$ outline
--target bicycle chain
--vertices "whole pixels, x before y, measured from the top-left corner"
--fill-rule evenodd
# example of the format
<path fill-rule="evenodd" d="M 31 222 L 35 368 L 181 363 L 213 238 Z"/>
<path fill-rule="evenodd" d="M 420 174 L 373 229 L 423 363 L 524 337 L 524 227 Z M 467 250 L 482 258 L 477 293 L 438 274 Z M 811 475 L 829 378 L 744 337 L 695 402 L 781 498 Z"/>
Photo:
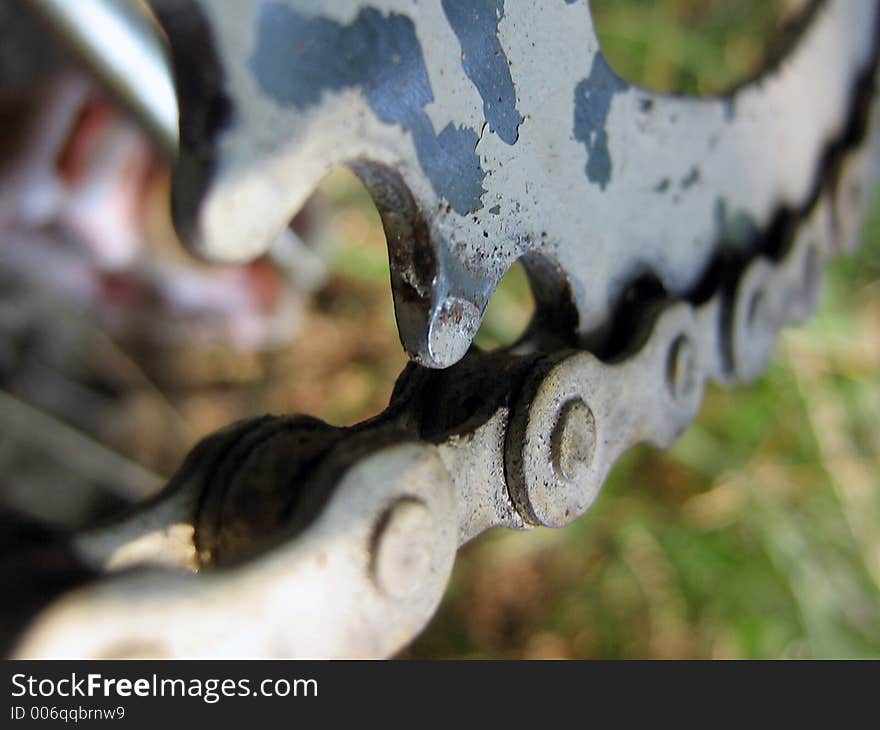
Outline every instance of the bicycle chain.
<path fill-rule="evenodd" d="M 352 428 L 335 428 L 307 417 L 265 417 L 234 425 L 203 440 L 157 500 L 113 524 L 76 536 L 69 547 L 99 579 L 60 596 L 39 614 L 19 642 L 18 653 L 29 656 L 211 655 L 310 656 L 374 656 L 391 654 L 412 639 L 431 617 L 443 594 L 457 548 L 489 528 L 563 527 L 584 514 L 596 498 L 604 479 L 621 454 L 640 442 L 668 448 L 696 415 L 706 381 L 748 383 L 764 371 L 780 328 L 806 320 L 815 305 L 826 260 L 855 246 L 877 171 L 880 111 L 874 103 L 876 57 L 853 91 L 849 126 L 825 150 L 814 191 L 800 208 L 782 209 L 748 249 L 721 249 L 702 282 L 685 297 L 635 287 L 628 311 L 621 310 L 603 352 L 590 352 L 557 331 L 535 326 L 513 348 L 489 353 L 472 348 L 461 361 L 442 371 L 411 364 L 400 377 L 386 412 Z"/>

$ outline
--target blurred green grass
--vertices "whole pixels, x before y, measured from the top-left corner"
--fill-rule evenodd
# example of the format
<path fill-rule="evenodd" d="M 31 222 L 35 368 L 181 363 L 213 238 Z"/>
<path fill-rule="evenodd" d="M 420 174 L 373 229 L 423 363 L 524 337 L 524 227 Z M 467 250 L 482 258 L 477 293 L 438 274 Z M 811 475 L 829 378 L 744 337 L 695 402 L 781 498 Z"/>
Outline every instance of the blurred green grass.
<path fill-rule="evenodd" d="M 801 3 L 796 0 L 677 0 L 590 0 L 604 54 L 614 69 L 630 81 L 658 91 L 706 95 L 722 92 L 736 83 L 753 76 L 759 69 L 770 39 Z"/>
<path fill-rule="evenodd" d="M 709 387 L 698 419 L 668 453 L 639 448 L 620 461 L 591 512 L 569 529 L 520 533 L 499 531 L 483 536 L 461 552 L 448 593 L 435 621 L 404 655 L 414 657 L 880 657 L 880 299 L 880 203 L 867 226 L 864 247 L 852 258 L 835 261 L 827 273 L 819 312 L 807 326 L 784 333 L 767 374 L 752 387 L 729 390 Z M 756 73 L 773 36 L 797 3 L 713 0 L 595 0 L 592 4 L 604 50 L 613 66 L 628 79 L 662 91 L 714 94 Z M 339 172 L 325 186 L 337 206 L 360 218 L 339 230 L 337 275 L 387 288 L 387 257 L 374 209 L 355 180 Z M 511 343 L 527 322 L 531 307 L 526 277 L 516 265 L 496 292 L 476 342 L 485 348 Z"/>

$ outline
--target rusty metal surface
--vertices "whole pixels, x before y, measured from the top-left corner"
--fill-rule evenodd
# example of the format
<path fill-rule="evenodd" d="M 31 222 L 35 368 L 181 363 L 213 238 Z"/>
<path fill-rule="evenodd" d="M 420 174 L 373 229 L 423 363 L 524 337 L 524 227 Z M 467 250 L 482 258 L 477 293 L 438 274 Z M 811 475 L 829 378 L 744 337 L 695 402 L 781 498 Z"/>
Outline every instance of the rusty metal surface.
<path fill-rule="evenodd" d="M 206 2 L 156 4 L 175 58 L 181 115 L 181 153 L 174 192 L 178 221 L 198 250 L 220 259 L 248 258 L 266 248 L 326 170 L 338 162 L 349 162 L 374 194 L 387 230 L 400 335 L 415 361 L 402 373 L 387 411 L 368 422 L 340 430 L 306 417 L 267 417 L 233 425 L 201 442 L 158 499 L 116 523 L 75 536 L 69 548 L 84 571 L 102 576 L 51 601 L 21 636 L 16 651 L 22 656 L 217 655 L 280 656 L 370 656 L 390 654 L 406 644 L 427 622 L 441 599 L 457 547 L 490 528 L 563 527 L 588 510 L 616 459 L 638 442 L 667 448 L 695 416 L 705 382 L 747 383 L 763 372 L 780 328 L 804 320 L 813 309 L 825 260 L 852 247 L 877 173 L 880 109 L 874 102 L 879 7 L 876 2 L 835 0 L 815 5 L 790 53 L 759 80 L 720 100 L 671 98 L 639 90 L 616 78 L 601 55 L 584 3 L 416 3 Z M 528 333 L 513 348 L 490 353 L 468 348 L 488 298 L 509 264 L 525 255 L 540 309 Z M 663 285 L 622 314 L 621 298 L 648 274 Z"/>

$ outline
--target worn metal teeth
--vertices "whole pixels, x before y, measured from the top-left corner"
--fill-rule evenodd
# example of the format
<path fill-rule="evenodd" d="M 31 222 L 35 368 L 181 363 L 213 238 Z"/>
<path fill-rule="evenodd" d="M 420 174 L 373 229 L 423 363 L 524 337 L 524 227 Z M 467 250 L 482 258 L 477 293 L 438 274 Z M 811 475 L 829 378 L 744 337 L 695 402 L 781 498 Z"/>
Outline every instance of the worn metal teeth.
<path fill-rule="evenodd" d="M 180 150 L 174 184 L 176 223 L 186 239 L 201 255 L 224 260 L 242 260 L 263 253 L 333 165 L 348 164 L 366 181 L 382 216 L 388 239 L 393 294 L 402 344 L 415 362 L 434 368 L 450 367 L 467 353 L 493 291 L 510 266 L 525 255 L 526 266 L 559 272 L 553 277 L 535 276 L 536 299 L 549 317 L 566 306 L 578 335 L 594 334 L 608 326 L 627 287 L 642 273 L 651 272 L 673 296 L 684 296 L 699 284 L 709 263 L 720 253 L 742 253 L 755 231 L 767 229 L 775 210 L 805 205 L 826 148 L 846 125 L 853 80 L 872 64 L 880 7 L 874 0 L 830 0 L 812 3 L 803 23 L 791 34 L 788 53 L 758 79 L 718 98 L 683 98 L 642 89 L 617 76 L 602 54 L 588 2 L 485 0 L 414 3 L 409 0 L 378 0 L 367 6 L 353 0 L 320 4 L 305 0 L 188 0 L 186 13 L 178 3 L 153 0 L 170 44 L 180 96 Z"/>

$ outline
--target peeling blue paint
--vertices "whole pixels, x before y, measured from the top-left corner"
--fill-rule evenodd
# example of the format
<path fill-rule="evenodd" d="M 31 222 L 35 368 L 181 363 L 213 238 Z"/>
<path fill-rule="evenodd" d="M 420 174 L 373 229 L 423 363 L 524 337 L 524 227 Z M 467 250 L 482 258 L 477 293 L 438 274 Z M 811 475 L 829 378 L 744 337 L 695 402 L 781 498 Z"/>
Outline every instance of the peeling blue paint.
<path fill-rule="evenodd" d="M 736 106 L 737 100 L 735 96 L 731 95 L 732 96 L 725 97 L 722 101 L 724 113 L 724 118 L 726 122 L 730 122 L 734 121 L 736 113 Z"/>
<path fill-rule="evenodd" d="M 728 210 L 727 200 L 717 196 L 714 207 L 714 217 L 717 234 L 719 238 L 736 247 L 744 247 L 752 244 L 758 235 L 759 228 L 749 213 L 743 210 L 735 211 L 731 214 Z"/>
<path fill-rule="evenodd" d="M 584 144 L 588 153 L 588 160 L 585 170 L 588 180 L 604 190 L 611 179 L 612 171 L 612 162 L 608 145 L 608 136 L 605 128 L 613 96 L 627 90 L 628 85 L 617 76 L 607 63 L 601 53 L 597 53 L 594 58 L 589 77 L 578 84 L 575 90 L 574 133 L 575 138 Z"/>
<path fill-rule="evenodd" d="M 398 125 L 412 135 L 419 161 L 437 194 L 444 197 L 457 212 L 464 214 L 480 209 L 485 175 L 475 150 L 478 140 L 477 132 L 468 127 L 448 124 L 438 135 L 424 109 L 434 99 L 422 51 L 411 18 L 393 13 L 386 16 L 372 8 L 363 8 L 350 25 L 343 25 L 329 18 L 305 16 L 277 2 L 266 2 L 259 9 L 256 31 L 257 45 L 248 65 L 261 88 L 281 104 L 302 110 L 318 104 L 325 90 L 360 88 L 374 113 L 385 123 Z"/>
<path fill-rule="evenodd" d="M 692 166 L 686 177 L 681 180 L 680 185 L 681 189 L 686 190 L 699 182 L 701 178 L 701 174 L 700 169 L 696 166 Z"/>
<path fill-rule="evenodd" d="M 462 51 L 462 66 L 466 74 L 476 87 L 483 101 L 484 115 L 491 129 L 508 145 L 514 145 L 518 138 L 518 129 L 523 120 L 516 107 L 516 93 L 510 72 L 508 60 L 498 37 L 498 24 L 504 14 L 504 0 L 443 0 L 442 5 L 447 18 L 460 43 Z"/>

